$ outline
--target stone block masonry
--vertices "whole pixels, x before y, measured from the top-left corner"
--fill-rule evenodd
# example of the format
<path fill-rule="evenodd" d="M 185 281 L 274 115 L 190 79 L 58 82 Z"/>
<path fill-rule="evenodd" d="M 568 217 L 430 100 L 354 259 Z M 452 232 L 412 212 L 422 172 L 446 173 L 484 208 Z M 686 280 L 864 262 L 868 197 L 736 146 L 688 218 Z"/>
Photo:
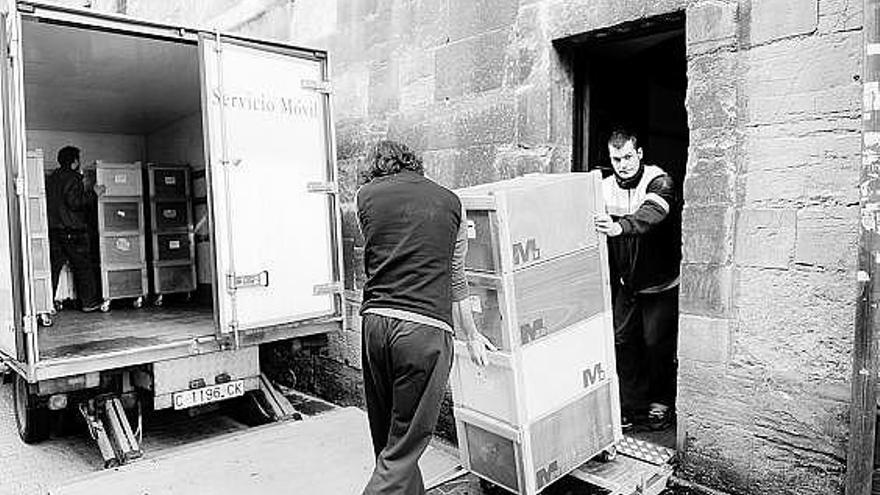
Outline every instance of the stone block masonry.
<path fill-rule="evenodd" d="M 687 64 L 688 163 L 684 191 L 679 397 L 678 402 L 682 475 L 733 494 L 798 495 L 841 492 L 843 479 L 855 295 L 855 248 L 857 242 L 861 83 L 854 78 L 861 70 L 861 1 L 846 0 L 298 0 L 291 6 L 287 41 L 329 49 L 335 90 L 337 135 L 345 209 L 346 272 L 352 313 L 363 281 L 360 240 L 352 214 L 358 167 L 367 145 L 381 136 L 402 139 L 424 154 L 427 173 L 450 188 L 492 181 L 532 172 L 571 171 L 574 130 L 575 59 L 558 46 L 564 38 L 684 11 Z M 360 404 L 358 328 L 354 323 L 319 353 L 285 355 L 309 390 L 346 404 Z M 155 2 L 128 0 L 129 12 L 160 20 L 189 21 L 219 15 L 207 1 Z M 277 13 L 241 29 L 283 33 Z M 281 12 L 288 2 L 266 1 L 266 10 Z M 450 418 L 444 412 L 443 428 L 450 432 Z M 225 0 L 223 11 L 242 2 Z"/>

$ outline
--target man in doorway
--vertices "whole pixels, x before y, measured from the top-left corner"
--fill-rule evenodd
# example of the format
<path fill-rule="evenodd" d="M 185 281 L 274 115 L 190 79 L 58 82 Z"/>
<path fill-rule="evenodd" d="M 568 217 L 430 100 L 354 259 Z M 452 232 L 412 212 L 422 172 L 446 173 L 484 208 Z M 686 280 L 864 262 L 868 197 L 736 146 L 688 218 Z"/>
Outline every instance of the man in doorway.
<path fill-rule="evenodd" d="M 420 495 L 426 492 L 417 462 L 427 446 L 437 420 L 453 358 L 453 325 L 461 325 L 471 359 L 482 367 L 487 363 L 487 350 L 495 350 L 475 326 L 463 267 L 467 246 L 467 227 L 461 202 L 454 193 L 424 177 L 422 160 L 405 145 L 391 141 L 380 141 L 372 149 L 367 160 L 366 182 L 357 193 L 358 218 L 364 237 L 364 261 L 366 276 L 361 310 L 364 387 L 376 465 L 363 493 L 367 495 Z"/>
<path fill-rule="evenodd" d="M 676 394 L 679 278 L 681 255 L 680 206 L 672 177 L 658 167 L 642 163 L 643 152 L 635 135 L 627 130 L 615 130 L 610 136 L 608 147 L 613 174 L 602 181 L 607 213 L 596 215 L 596 231 L 607 234 L 614 291 L 613 317 L 615 330 L 615 342 L 624 429 L 632 426 L 631 419 L 647 410 L 649 427 L 656 430 L 664 429 L 674 424 L 674 407 Z"/>
<path fill-rule="evenodd" d="M 80 149 L 67 145 L 58 152 L 57 159 L 60 166 L 48 177 L 46 187 L 50 248 L 51 270 L 53 293 L 57 288 L 60 272 L 65 263 L 69 263 L 73 273 L 76 292 L 80 300 L 82 312 L 90 312 L 100 309 L 101 303 L 98 291 L 98 283 L 92 259 L 91 246 L 86 215 L 91 205 L 97 201 L 96 186 L 91 180 L 85 179 L 80 169 Z"/>

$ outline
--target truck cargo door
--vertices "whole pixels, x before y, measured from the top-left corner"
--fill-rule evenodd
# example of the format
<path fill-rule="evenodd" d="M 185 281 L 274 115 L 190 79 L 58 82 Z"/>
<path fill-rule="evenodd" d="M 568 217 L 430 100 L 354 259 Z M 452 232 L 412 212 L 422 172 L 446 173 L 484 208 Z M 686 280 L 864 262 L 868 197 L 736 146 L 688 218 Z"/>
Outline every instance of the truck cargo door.
<path fill-rule="evenodd" d="M 0 352 L 21 362 L 33 362 L 34 351 L 30 353 L 31 359 L 27 359 L 26 349 L 35 349 L 33 329 L 25 336 L 23 314 L 28 302 L 26 277 L 28 262 L 26 250 L 22 248 L 26 240 L 22 234 L 26 185 L 22 170 L 24 142 L 23 103 L 23 84 L 21 71 L 20 30 L 20 18 L 16 12 L 4 11 L 0 25 L 0 54 L 4 63 L 0 74 L 0 91 L 2 95 L 2 132 L 0 136 L 3 151 L 0 155 L 0 238 Z M 26 342 L 26 337 L 30 337 L 30 342 Z"/>
<path fill-rule="evenodd" d="M 221 331 L 267 326 L 338 314 L 338 304 L 333 293 L 339 284 L 333 164 L 328 94 L 322 91 L 326 61 L 310 54 L 277 47 L 272 48 L 206 33 L 201 36 L 204 123 L 217 275 L 217 307 Z"/>

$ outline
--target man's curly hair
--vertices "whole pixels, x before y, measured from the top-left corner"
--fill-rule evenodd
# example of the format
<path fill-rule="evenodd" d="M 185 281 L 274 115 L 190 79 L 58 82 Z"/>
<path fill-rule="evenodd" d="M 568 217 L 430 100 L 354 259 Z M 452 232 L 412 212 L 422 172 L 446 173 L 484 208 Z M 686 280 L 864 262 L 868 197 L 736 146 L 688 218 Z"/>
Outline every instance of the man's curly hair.
<path fill-rule="evenodd" d="M 422 158 L 404 144 L 391 140 L 380 140 L 372 146 L 366 160 L 366 168 L 362 173 L 362 182 L 367 183 L 377 178 L 396 174 L 403 170 L 408 170 L 423 175 L 424 169 Z"/>

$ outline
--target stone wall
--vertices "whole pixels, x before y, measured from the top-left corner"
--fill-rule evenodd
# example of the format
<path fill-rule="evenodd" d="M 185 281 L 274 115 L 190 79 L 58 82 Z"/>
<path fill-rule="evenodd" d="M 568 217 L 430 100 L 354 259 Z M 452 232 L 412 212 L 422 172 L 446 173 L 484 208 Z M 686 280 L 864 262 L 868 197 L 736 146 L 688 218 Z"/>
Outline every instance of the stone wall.
<path fill-rule="evenodd" d="M 554 47 L 553 41 L 630 21 L 682 10 L 686 13 L 689 149 L 685 190 L 679 386 L 679 443 L 685 477 L 734 493 L 763 494 L 841 493 L 846 447 L 855 291 L 860 133 L 861 1 L 853 0 L 339 0 L 185 2 L 126 1 L 129 13 L 168 21 L 212 24 L 228 10 L 240 13 L 240 23 L 228 15 L 220 19 L 240 31 L 329 50 L 333 75 L 338 161 L 341 170 L 350 326 L 331 338 L 322 353 L 291 357 L 314 388 L 343 402 L 359 403 L 360 328 L 356 310 L 362 278 L 360 241 L 351 204 L 359 165 L 368 143 L 381 136 L 402 139 L 423 153 L 429 176 L 453 188 L 537 172 L 566 172 L 572 167 L 573 79 L 571 61 Z"/>

